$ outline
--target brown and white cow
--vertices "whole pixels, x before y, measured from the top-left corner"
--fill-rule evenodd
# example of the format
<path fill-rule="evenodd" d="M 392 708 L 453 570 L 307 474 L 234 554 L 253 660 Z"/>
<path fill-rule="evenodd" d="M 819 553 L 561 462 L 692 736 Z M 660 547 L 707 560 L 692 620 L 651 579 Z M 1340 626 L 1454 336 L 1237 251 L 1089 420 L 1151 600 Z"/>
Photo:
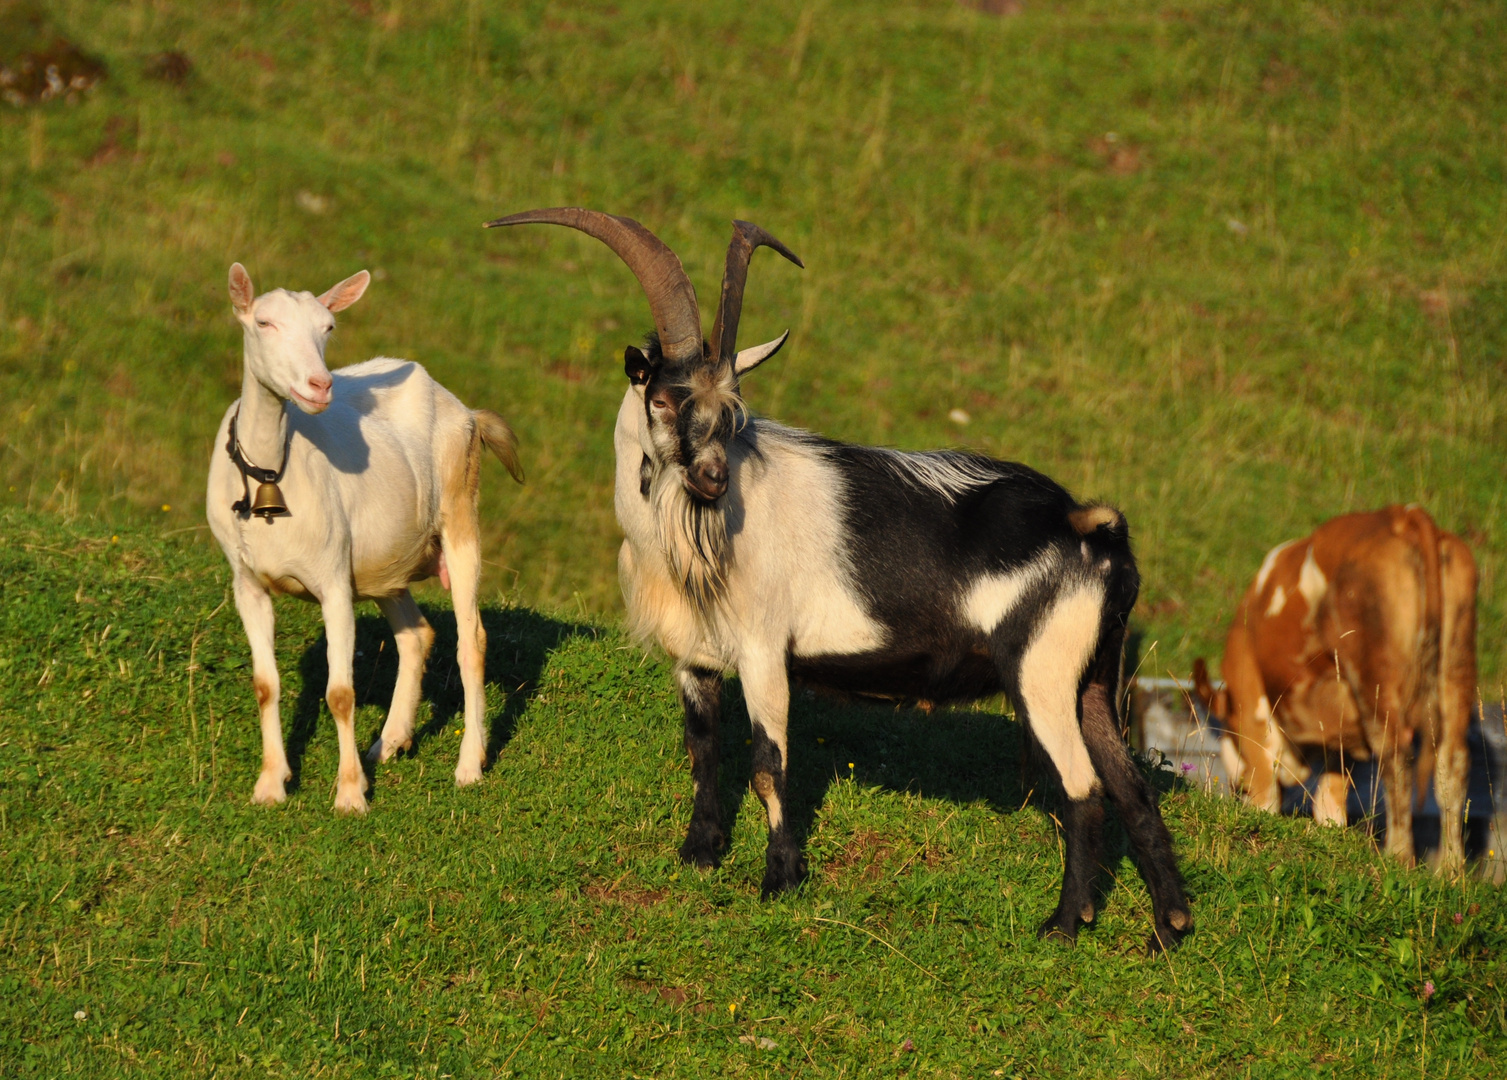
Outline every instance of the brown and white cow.
<path fill-rule="evenodd" d="M 1469 764 L 1466 738 L 1476 680 L 1475 635 L 1476 564 L 1460 538 L 1438 529 L 1428 514 L 1416 506 L 1391 506 L 1377 511 L 1344 515 L 1270 551 L 1238 608 L 1227 637 L 1223 666 L 1226 687 L 1214 691 L 1203 659 L 1195 661 L 1194 689 L 1225 730 L 1225 763 L 1251 804 L 1276 812 L 1281 805 L 1281 786 L 1305 782 L 1315 767 L 1323 769 L 1313 807 L 1317 821 L 1346 823 L 1346 760 L 1376 760 L 1386 789 L 1387 850 L 1408 865 L 1415 861 L 1412 828 L 1416 778 L 1419 794 L 1432 772 L 1441 816 L 1439 870 L 1463 867 L 1462 810 Z M 1413 750 L 1415 735 L 1421 735 L 1416 771 Z"/>

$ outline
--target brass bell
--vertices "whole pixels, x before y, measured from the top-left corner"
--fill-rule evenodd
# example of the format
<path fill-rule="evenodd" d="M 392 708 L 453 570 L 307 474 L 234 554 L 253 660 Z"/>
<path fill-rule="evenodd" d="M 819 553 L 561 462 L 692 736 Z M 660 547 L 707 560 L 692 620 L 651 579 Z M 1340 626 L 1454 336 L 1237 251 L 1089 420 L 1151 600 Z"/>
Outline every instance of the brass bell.
<path fill-rule="evenodd" d="M 284 516 L 289 514 L 278 485 L 271 481 L 262 483 L 258 486 L 250 511 L 252 515 L 267 519 L 278 516 Z"/>

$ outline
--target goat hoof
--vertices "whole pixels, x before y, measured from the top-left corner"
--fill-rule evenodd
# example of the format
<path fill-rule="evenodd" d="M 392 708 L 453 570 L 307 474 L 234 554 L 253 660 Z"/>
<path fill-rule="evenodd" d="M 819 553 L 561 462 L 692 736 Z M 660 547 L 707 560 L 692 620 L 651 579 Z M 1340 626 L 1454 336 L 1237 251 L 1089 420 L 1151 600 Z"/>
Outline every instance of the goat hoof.
<path fill-rule="evenodd" d="M 1179 909 L 1168 913 L 1165 919 L 1155 919 L 1153 932 L 1147 943 L 1147 956 L 1154 956 L 1163 952 L 1169 952 L 1178 947 L 1183 938 L 1193 931 L 1192 917 L 1188 911 Z"/>
<path fill-rule="evenodd" d="M 400 753 L 412 748 L 412 735 L 401 740 L 388 738 L 380 735 L 372 744 L 366 754 L 366 760 L 372 764 L 386 763 Z"/>
<path fill-rule="evenodd" d="M 1064 917 L 1059 913 L 1055 914 L 1045 921 L 1038 930 L 1038 939 L 1058 942 L 1068 945 L 1075 945 L 1078 929 L 1078 923 L 1076 918 L 1070 914 Z"/>
<path fill-rule="evenodd" d="M 333 809 L 338 814 L 346 814 L 363 815 L 369 810 L 369 805 L 361 790 L 342 790 L 337 792 Z"/>
<path fill-rule="evenodd" d="M 276 805 L 285 801 L 287 796 L 285 786 L 286 779 L 291 777 L 282 777 L 275 773 L 262 773 L 254 789 L 251 802 L 258 805 Z"/>
<path fill-rule="evenodd" d="M 771 848 L 766 855 L 766 872 L 761 887 L 761 898 L 766 899 L 797 888 L 805 879 L 807 872 L 806 862 L 798 850 L 790 849 L 779 849 Z"/>
<path fill-rule="evenodd" d="M 716 869 L 720 864 L 720 853 L 725 846 L 725 840 L 719 827 L 699 828 L 693 825 L 679 851 L 679 857 L 683 863 L 703 870 Z"/>
<path fill-rule="evenodd" d="M 455 780 L 457 787 L 465 787 L 480 781 L 483 773 L 481 764 L 477 762 L 463 762 L 456 767 Z"/>

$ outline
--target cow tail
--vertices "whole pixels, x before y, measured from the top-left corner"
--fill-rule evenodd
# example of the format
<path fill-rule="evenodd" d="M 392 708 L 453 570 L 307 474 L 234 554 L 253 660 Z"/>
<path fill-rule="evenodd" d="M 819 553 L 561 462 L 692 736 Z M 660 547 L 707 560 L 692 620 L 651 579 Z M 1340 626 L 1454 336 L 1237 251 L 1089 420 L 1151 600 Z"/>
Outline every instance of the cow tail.
<path fill-rule="evenodd" d="M 1430 515 L 1421 508 L 1412 505 L 1407 511 L 1419 551 L 1424 588 L 1424 612 L 1419 643 L 1417 701 L 1421 707 L 1423 722 L 1414 785 L 1415 810 L 1421 807 L 1425 792 L 1433 774 L 1438 739 L 1442 730 L 1441 704 L 1442 662 L 1442 585 L 1438 529 Z"/>

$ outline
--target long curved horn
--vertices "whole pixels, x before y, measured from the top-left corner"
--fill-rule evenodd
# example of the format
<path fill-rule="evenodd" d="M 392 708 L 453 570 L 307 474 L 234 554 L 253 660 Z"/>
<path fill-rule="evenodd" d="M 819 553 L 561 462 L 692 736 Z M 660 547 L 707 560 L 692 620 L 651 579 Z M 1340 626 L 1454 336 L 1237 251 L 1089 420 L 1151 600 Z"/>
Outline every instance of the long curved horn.
<path fill-rule="evenodd" d="M 733 358 L 736 354 L 736 339 L 748 266 L 754 250 L 760 246 L 770 247 L 799 267 L 804 268 L 803 262 L 780 241 L 761 227 L 745 221 L 735 220 L 733 237 L 728 247 L 718 309 L 711 339 L 714 361 Z"/>
<path fill-rule="evenodd" d="M 486 222 L 486 228 L 534 223 L 558 224 L 576 229 L 605 242 L 628 266 L 638 279 L 648 300 L 664 356 L 673 362 L 700 358 L 702 349 L 700 317 L 694 289 L 677 256 L 644 226 L 630 218 L 579 208 L 553 208 L 526 211 Z"/>

